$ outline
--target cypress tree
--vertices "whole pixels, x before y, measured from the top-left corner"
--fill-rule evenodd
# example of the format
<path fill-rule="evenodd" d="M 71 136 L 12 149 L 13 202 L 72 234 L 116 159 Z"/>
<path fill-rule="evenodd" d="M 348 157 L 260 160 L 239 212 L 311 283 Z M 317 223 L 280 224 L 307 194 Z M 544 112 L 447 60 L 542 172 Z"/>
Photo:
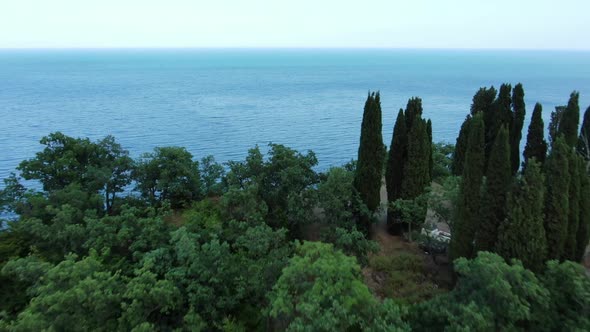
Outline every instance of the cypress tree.
<path fill-rule="evenodd" d="M 406 127 L 408 130 L 408 134 L 412 128 L 412 125 L 417 116 L 422 119 L 422 99 L 418 97 L 413 97 L 409 99 L 408 98 L 408 103 L 406 106 L 406 114 L 404 114 L 406 119 Z"/>
<path fill-rule="evenodd" d="M 401 198 L 401 188 L 404 175 L 403 169 L 405 161 L 407 158 L 407 147 L 408 141 L 405 117 L 402 109 L 400 109 L 395 123 L 387 161 L 386 174 L 386 185 L 388 196 L 388 200 L 391 202 Z"/>
<path fill-rule="evenodd" d="M 514 88 L 512 94 L 513 118 L 512 126 L 510 129 L 510 137 L 511 159 L 512 173 L 516 174 L 520 166 L 520 143 L 522 136 L 522 131 L 526 112 L 524 98 L 524 91 L 521 83 L 518 83 Z"/>
<path fill-rule="evenodd" d="M 558 132 L 564 136 L 566 144 L 572 148 L 577 145 L 578 135 L 578 130 L 580 114 L 579 105 L 579 93 L 575 91 L 571 93 L 568 104 L 563 112 L 560 123 L 559 122 Z"/>
<path fill-rule="evenodd" d="M 583 257 L 587 246 L 590 240 L 590 176 L 585 172 L 580 172 L 580 188 L 579 217 L 579 225 L 577 233 L 575 261 L 579 262 Z M 582 159 L 579 160 L 581 170 L 586 164 Z"/>
<path fill-rule="evenodd" d="M 524 170 L 524 174 L 518 184 L 514 186 L 508 197 L 507 204 L 507 218 L 503 220 L 499 230 L 498 241 L 496 245 L 496 251 L 507 260 L 514 258 L 521 260 L 526 267 L 535 271 L 539 271 L 543 268 L 547 247 L 545 231 L 543 223 L 544 215 L 543 210 L 545 195 L 544 177 L 539 164 L 532 158 Z"/>
<path fill-rule="evenodd" d="M 568 164 L 570 179 L 569 194 L 568 192 L 569 200 L 568 220 L 564 250 L 562 257 L 562 259 L 576 261 L 577 241 L 577 236 L 579 225 L 579 220 L 580 214 L 579 210 L 580 198 L 580 176 L 578 168 L 579 164 L 577 154 L 572 151 L 569 154 Z"/>
<path fill-rule="evenodd" d="M 541 165 L 545 162 L 547 151 L 547 143 L 544 138 L 544 125 L 542 117 L 542 104 L 537 103 L 534 109 L 529 127 L 528 129 L 527 140 L 524 151 L 525 167 L 529 159 L 535 158 Z"/>
<path fill-rule="evenodd" d="M 374 212 L 380 206 L 380 190 L 382 178 L 383 165 L 383 161 L 385 153 L 382 137 L 382 118 L 379 92 L 369 94 L 365 105 L 361 129 L 360 143 L 358 153 L 357 168 L 354 181 L 355 187 L 364 203 L 365 203 L 370 211 Z M 368 226 L 365 221 L 364 227 L 368 230 Z"/>
<path fill-rule="evenodd" d="M 569 200 L 568 196 L 570 181 L 570 177 L 568 161 L 570 150 L 565 141 L 562 135 L 556 139 L 545 165 L 546 183 L 547 185 L 545 209 L 545 229 L 548 249 L 547 254 L 548 259 L 560 259 L 564 250 L 568 222 L 569 206 Z"/>
<path fill-rule="evenodd" d="M 506 126 L 502 126 L 497 135 L 490 156 L 486 177 L 485 189 L 483 195 L 480 217 L 481 219 L 476 236 L 475 247 L 476 251 L 492 251 L 498 238 L 498 228 L 506 216 L 506 201 L 512 178 L 511 167 L 509 137 L 509 133 Z"/>
<path fill-rule="evenodd" d="M 429 183 L 432 181 L 433 177 L 433 169 L 434 165 L 433 154 L 433 142 L 432 127 L 432 123 L 430 119 L 428 119 L 426 125 L 427 132 L 428 136 L 429 152 L 430 150 L 429 157 Z"/>
<path fill-rule="evenodd" d="M 484 160 L 485 129 L 483 119 L 481 114 L 475 114 L 470 124 L 468 143 L 463 170 L 462 179 L 458 201 L 457 210 L 457 217 L 453 225 L 450 247 L 451 258 L 455 259 L 461 257 L 471 257 L 473 252 L 473 244 L 474 238 L 478 225 L 480 205 L 480 193 L 483 174 Z"/>
<path fill-rule="evenodd" d="M 563 114 L 566 108 L 566 106 L 556 106 L 554 111 L 551 113 L 550 117 L 550 122 L 548 127 L 549 135 L 549 140 L 550 144 L 548 145 L 552 146 L 556 140 L 559 135 L 559 129 Z"/>
<path fill-rule="evenodd" d="M 495 124 L 497 128 L 494 128 L 497 132 L 503 124 L 507 125 L 507 128 L 511 128 L 513 119 L 512 111 L 511 110 L 512 98 L 511 96 L 512 88 L 510 84 L 505 83 L 501 85 L 499 90 L 498 97 L 496 101 L 496 116 L 498 120 Z"/>
<path fill-rule="evenodd" d="M 485 122 L 486 130 L 486 137 L 485 141 L 486 149 L 486 154 L 485 169 L 487 170 L 490 154 L 495 141 L 495 138 L 502 125 L 507 125 L 507 128 L 511 128 L 512 124 L 512 118 L 511 105 L 512 101 L 511 96 L 511 85 L 505 83 L 500 86 L 497 98 L 494 102 L 493 110 Z"/>
<path fill-rule="evenodd" d="M 474 115 L 480 112 L 484 113 L 484 124 L 485 120 L 488 116 L 493 116 L 493 106 L 497 93 L 497 91 L 493 86 L 489 88 L 484 87 L 480 88 L 474 95 L 472 99 L 472 103 L 470 109 L 470 114 Z"/>
<path fill-rule="evenodd" d="M 585 112 L 581 128 L 580 129 L 580 135 L 578 139 L 577 152 L 585 159 L 586 163 L 583 169 L 588 170 L 588 163 L 590 160 L 590 107 L 588 107 Z"/>
<path fill-rule="evenodd" d="M 407 160 L 404 167 L 404 177 L 402 183 L 402 199 L 413 199 L 424 193 L 424 188 L 428 185 L 430 181 L 429 162 L 431 154 L 431 146 L 428 135 L 426 122 L 417 114 L 408 135 L 408 145 Z"/>
<path fill-rule="evenodd" d="M 469 126 L 471 119 L 471 115 L 468 115 L 464 121 L 462 125 L 458 136 L 456 142 L 455 146 L 455 150 L 453 154 L 452 167 L 452 173 L 457 176 L 461 175 L 463 171 L 463 168 L 469 135 Z"/>
<path fill-rule="evenodd" d="M 417 117 L 421 119 L 423 113 L 422 102 L 421 98 L 417 97 L 413 97 L 408 100 L 405 113 L 406 127 L 409 134 L 412 127 L 414 121 Z"/>
<path fill-rule="evenodd" d="M 407 159 L 408 134 L 406 128 L 406 122 L 403 110 L 400 109 L 395 123 L 387 161 L 386 172 L 386 186 L 389 202 L 393 202 L 401 198 L 402 186 L 402 180 L 404 177 L 404 165 Z M 388 209 L 387 222 L 390 232 L 397 234 L 401 234 L 401 224 L 397 223 L 395 219 L 396 217 L 395 213 L 392 209 Z"/>

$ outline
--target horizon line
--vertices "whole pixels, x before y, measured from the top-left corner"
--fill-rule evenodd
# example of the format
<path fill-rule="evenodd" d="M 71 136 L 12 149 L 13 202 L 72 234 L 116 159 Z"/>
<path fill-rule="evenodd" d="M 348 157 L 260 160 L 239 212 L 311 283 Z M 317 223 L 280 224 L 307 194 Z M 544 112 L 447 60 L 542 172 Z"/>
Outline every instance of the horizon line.
<path fill-rule="evenodd" d="M 451 47 L 447 48 L 435 47 L 349 47 L 345 46 L 339 47 L 287 46 L 270 47 L 262 46 L 121 46 L 104 46 L 82 47 L 63 47 L 59 46 L 43 47 L 30 46 L 22 47 L 4 47 L 0 46 L 0 51 L 11 50 L 397 50 L 402 51 L 406 50 L 410 51 L 415 50 L 463 51 L 559 51 L 582 52 L 590 52 L 590 48 L 528 48 L 492 47 L 488 48 L 466 47 Z"/>

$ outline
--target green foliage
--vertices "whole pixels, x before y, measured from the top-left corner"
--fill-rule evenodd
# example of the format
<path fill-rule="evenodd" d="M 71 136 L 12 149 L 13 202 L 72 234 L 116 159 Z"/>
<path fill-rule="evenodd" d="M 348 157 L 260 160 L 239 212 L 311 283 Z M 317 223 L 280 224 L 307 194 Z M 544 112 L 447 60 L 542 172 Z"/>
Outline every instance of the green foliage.
<path fill-rule="evenodd" d="M 192 160 L 192 155 L 185 148 L 177 147 L 156 147 L 153 153 L 146 153 L 137 161 L 137 165 L 133 173 L 133 177 L 136 182 L 136 189 L 141 193 L 142 197 L 150 202 L 153 206 L 160 206 L 164 201 L 168 200 L 173 208 L 179 208 L 189 206 L 191 201 L 201 198 L 201 183 L 199 169 L 199 163 Z"/>
<path fill-rule="evenodd" d="M 225 170 L 222 165 L 216 163 L 214 158 L 211 154 L 201 159 L 200 166 L 200 171 L 202 187 L 201 191 L 207 196 L 220 196 L 224 191 L 224 184 L 222 180 L 225 174 Z"/>
<path fill-rule="evenodd" d="M 493 104 L 497 94 L 497 90 L 493 86 L 489 88 L 483 87 L 478 90 L 473 97 L 472 102 L 470 109 L 470 114 L 474 115 L 481 112 L 481 113 L 487 114 L 493 112 Z"/>
<path fill-rule="evenodd" d="M 581 175 L 579 171 L 579 165 L 578 155 L 573 151 L 569 153 L 568 166 L 570 180 L 568 196 L 569 202 L 568 219 L 565 238 L 564 250 L 561 259 L 576 261 L 577 259 L 577 238 L 579 229 L 580 207 L 580 185 Z"/>
<path fill-rule="evenodd" d="M 484 169 L 487 170 L 488 161 L 496 136 L 502 125 L 506 125 L 509 129 L 512 125 L 511 100 L 511 91 L 512 89 L 510 84 L 502 84 L 498 92 L 497 98 L 494 100 L 492 105 L 484 110 L 485 138 L 485 165 Z"/>
<path fill-rule="evenodd" d="M 391 233 L 400 233 L 403 228 L 402 222 L 411 222 L 408 220 L 404 220 L 403 211 L 396 210 L 394 202 L 407 202 L 415 199 L 424 193 L 432 180 L 434 163 L 432 141 L 432 125 L 430 120 L 426 121 L 422 118 L 422 102 L 420 98 L 414 97 L 408 101 L 405 113 L 400 110 L 396 123 L 388 160 L 388 166 L 386 172 L 386 184 L 390 206 L 387 220 Z M 422 205 L 418 213 L 425 214 L 426 205 Z M 412 120 L 407 117 L 414 117 Z"/>
<path fill-rule="evenodd" d="M 432 122 L 429 118 L 426 123 L 426 127 L 428 136 L 429 154 L 429 162 L 428 166 L 429 174 L 429 179 L 428 183 L 429 183 L 433 180 L 434 158 L 434 152 L 432 128 Z"/>
<path fill-rule="evenodd" d="M 172 233 L 169 266 L 164 269 L 166 280 L 170 280 L 180 288 L 182 294 L 186 294 L 186 303 L 201 317 L 212 324 L 220 324 L 227 313 L 239 313 L 241 309 L 263 307 L 265 303 L 265 296 L 282 269 L 289 255 L 289 247 L 284 246 L 286 231 L 272 231 L 268 226 L 249 227 L 241 222 L 233 225 L 238 228 L 231 234 L 240 234 L 230 242 L 223 242 L 216 238 L 206 241 L 199 241 L 199 234 L 189 232 L 183 227 Z M 255 315 L 250 315 L 249 322 L 255 325 L 259 323 L 262 313 L 254 311 Z"/>
<path fill-rule="evenodd" d="M 92 187 L 100 188 L 104 191 L 105 201 L 107 212 L 111 212 L 115 204 L 116 194 L 124 191 L 126 186 L 130 184 L 131 180 L 131 172 L 134 166 L 134 161 L 128 156 L 128 151 L 123 149 L 115 140 L 114 136 L 108 136 L 96 143 L 96 154 L 97 162 L 89 167 L 87 176 L 94 182 Z"/>
<path fill-rule="evenodd" d="M 356 225 L 355 218 L 355 206 L 363 204 L 355 190 L 353 183 L 354 179 L 354 173 L 341 167 L 331 167 L 326 175 L 326 180 L 321 182 L 318 187 L 318 200 L 319 206 L 323 211 L 322 223 L 329 225 L 351 228 Z"/>
<path fill-rule="evenodd" d="M 345 331 L 371 328 L 374 315 L 379 308 L 378 303 L 362 280 L 361 270 L 353 258 L 348 257 L 328 244 L 313 242 L 305 242 L 297 247 L 295 256 L 291 259 L 273 288 L 270 298 L 270 314 L 275 320 L 276 327 L 290 331 Z M 400 326 L 391 326 L 391 328 L 404 328 Z"/>
<path fill-rule="evenodd" d="M 485 158 L 484 154 L 485 130 L 482 115 L 476 114 L 473 118 L 469 132 L 470 132 L 463 173 L 463 177 L 460 188 L 460 192 L 457 207 L 457 217 L 453 224 L 453 234 L 450 245 L 451 256 L 454 258 L 463 257 L 471 257 L 473 250 L 473 242 L 478 225 L 481 200 L 481 188 Z"/>
<path fill-rule="evenodd" d="M 403 169 L 404 169 L 401 194 L 403 199 L 413 199 L 419 196 L 430 183 L 430 173 L 429 169 L 431 153 L 431 143 L 428 135 L 426 122 L 420 118 L 413 119 L 413 125 L 408 134 L 408 146 L 407 159 Z"/>
<path fill-rule="evenodd" d="M 51 191 L 60 190 L 77 183 L 81 189 L 89 193 L 103 193 L 107 212 L 111 211 L 116 199 L 116 194 L 122 192 L 129 183 L 133 162 L 128 155 L 128 151 L 123 149 L 111 135 L 93 144 L 89 139 L 75 138 L 56 132 L 42 138 L 40 143 L 46 146 L 43 151 L 37 153 L 35 158 L 21 162 L 18 168 L 25 179 L 35 179 L 41 182 L 45 191 Z"/>
<path fill-rule="evenodd" d="M 510 137 L 509 141 L 510 143 L 511 166 L 513 175 L 517 172 L 520 166 L 520 143 L 522 136 L 522 131 L 524 123 L 525 114 L 526 114 L 524 98 L 525 94 L 521 83 L 518 83 L 514 88 L 512 94 L 513 120 L 512 125 L 509 129 Z"/>
<path fill-rule="evenodd" d="M 580 117 L 579 100 L 579 93 L 575 91 L 571 93 L 571 94 L 567 105 L 564 110 L 559 123 L 558 129 L 558 133 L 564 136 L 565 141 L 568 146 L 573 148 L 577 145 L 578 139 L 578 129 Z"/>
<path fill-rule="evenodd" d="M 408 142 L 406 122 L 402 108 L 400 109 L 395 124 L 389 151 L 385 176 L 386 176 L 386 186 L 389 201 L 394 201 L 401 198 L 402 180 L 404 176 L 403 168 L 407 157 Z"/>
<path fill-rule="evenodd" d="M 27 291 L 51 266 L 51 264 L 44 262 L 33 256 L 29 256 L 23 259 L 27 264 L 15 264 L 10 259 L 17 259 L 26 255 L 27 241 L 19 234 L 11 230 L 5 230 L 0 233 L 0 299 L 0 319 L 4 318 L 13 319 L 26 307 L 33 295 Z M 0 330 L 2 326 L 0 322 Z"/>
<path fill-rule="evenodd" d="M 561 134 L 559 130 L 564 112 L 565 112 L 566 106 L 556 106 L 554 111 L 551 114 L 550 122 L 548 127 L 549 137 L 550 146 L 552 147 L 560 134 Z"/>
<path fill-rule="evenodd" d="M 480 220 L 475 239 L 475 251 L 492 251 L 498 239 L 498 229 L 506 217 L 506 201 L 512 180 L 512 174 L 510 160 L 509 134 L 505 126 L 502 126 L 498 133 L 489 158 L 488 167 L 486 174 L 486 181 L 480 211 Z"/>
<path fill-rule="evenodd" d="M 266 203 L 259 198 L 259 189 L 258 185 L 249 185 L 247 188 L 243 189 L 232 187 L 223 196 L 221 200 L 222 210 L 222 214 L 225 219 L 232 219 L 242 221 L 264 221 L 268 213 L 268 207 Z"/>
<path fill-rule="evenodd" d="M 321 238 L 323 242 L 333 244 L 335 249 L 340 250 L 347 255 L 356 257 L 358 262 L 362 266 L 366 266 L 368 262 L 368 254 L 377 252 L 379 248 L 377 242 L 367 239 L 363 233 L 354 228 L 350 229 L 339 227 L 330 227 L 322 232 Z"/>
<path fill-rule="evenodd" d="M 500 226 L 498 241 L 496 245 L 496 251 L 507 260 L 514 258 L 519 259 L 524 266 L 534 271 L 541 271 L 546 255 L 547 247 L 546 236 L 543 223 L 544 217 L 543 209 L 545 201 L 545 188 L 544 177 L 541 171 L 539 163 L 532 159 L 528 163 L 523 176 L 510 193 L 508 197 L 507 208 L 507 216 Z"/>
<path fill-rule="evenodd" d="M 455 146 L 455 150 L 453 154 L 452 171 L 453 175 L 459 176 L 462 175 L 465 158 L 469 136 L 469 125 L 473 116 L 468 115 L 461 126 L 459 134 L 457 138 Z"/>
<path fill-rule="evenodd" d="M 428 205 L 429 192 L 428 191 L 413 199 L 399 199 L 391 203 L 390 204 L 390 210 L 395 212 L 395 213 L 400 219 L 395 222 L 403 223 L 409 227 L 408 231 L 411 239 L 411 234 L 413 229 L 418 229 L 424 223 L 427 211 Z"/>
<path fill-rule="evenodd" d="M 269 144 L 268 158 L 266 160 L 258 147 L 250 150 L 244 162 L 228 162 L 230 170 L 227 176 L 228 191 L 223 200 L 228 196 L 224 206 L 230 208 L 230 217 L 239 220 L 252 219 L 250 212 L 256 212 L 255 217 L 264 219 L 274 229 L 285 228 L 289 230 L 291 236 L 296 238 L 300 237 L 301 229 L 303 225 L 311 223 L 314 219 L 313 208 L 317 206 L 317 200 L 315 187 L 319 181 L 319 176 L 313 169 L 317 164 L 317 158 L 311 150 L 306 155 L 284 146 L 276 144 Z"/>
<path fill-rule="evenodd" d="M 588 107 L 585 112 L 581 128 L 580 129 L 580 135 L 578 139 L 577 148 L 578 153 L 583 157 L 586 162 L 583 169 L 587 172 L 590 171 L 590 111 L 590 107 Z"/>
<path fill-rule="evenodd" d="M 554 331 L 585 331 L 590 330 L 590 279 L 587 275 L 585 269 L 581 265 L 570 262 L 566 262 L 560 263 L 556 261 L 549 261 L 545 272 L 541 277 L 543 284 L 550 294 L 549 306 L 543 315 L 539 315 L 537 330 Z"/>
<path fill-rule="evenodd" d="M 189 230 L 206 234 L 209 233 L 215 234 L 223 230 L 223 221 L 221 208 L 221 204 L 217 201 L 213 199 L 205 199 L 201 201 L 193 203 L 190 209 L 184 210 L 182 214 L 182 225 L 186 226 Z"/>
<path fill-rule="evenodd" d="M 369 265 L 376 272 L 384 274 L 383 288 L 382 291 L 384 296 L 394 299 L 399 302 L 409 304 L 424 301 L 437 295 L 442 292 L 438 287 L 425 277 L 426 273 L 424 269 L 424 264 L 423 257 L 408 253 L 403 253 L 398 255 L 386 256 L 381 255 L 372 257 Z"/>
<path fill-rule="evenodd" d="M 547 189 L 545 208 L 545 229 L 547 238 L 548 252 L 548 258 L 553 259 L 557 259 L 561 258 L 564 251 L 565 241 L 567 237 L 567 230 L 569 211 L 569 200 L 568 196 L 570 183 L 570 175 L 568 159 L 571 152 L 563 137 L 560 136 L 556 139 L 551 152 L 545 164 L 545 169 Z"/>
<path fill-rule="evenodd" d="M 149 271 L 149 264 L 145 264 L 142 268 L 136 270 L 134 277 L 127 282 L 125 286 L 125 290 L 122 294 L 124 299 L 121 305 L 122 313 L 118 320 L 120 328 L 126 330 L 139 329 L 149 325 L 150 330 L 161 330 L 166 329 L 174 323 L 169 321 L 169 315 L 182 307 L 182 295 L 174 283 L 168 280 L 160 280 L 156 274 Z"/>
<path fill-rule="evenodd" d="M 430 193 L 428 200 L 428 206 L 441 220 L 449 225 L 452 231 L 453 226 L 453 222 L 456 218 L 457 208 L 460 190 L 461 177 L 454 176 L 450 176 L 445 178 L 441 188 L 437 190 L 434 185 Z"/>
<path fill-rule="evenodd" d="M 451 144 L 443 143 L 437 143 L 433 145 L 432 159 L 433 161 L 432 176 L 432 180 L 440 182 L 445 180 L 449 176 L 451 176 L 453 157 L 455 150 L 455 146 Z"/>
<path fill-rule="evenodd" d="M 547 143 L 544 138 L 544 124 L 542 116 L 542 104 L 537 103 L 534 108 L 530 124 L 528 129 L 527 140 L 524 152 L 525 166 L 530 159 L 535 158 L 541 165 L 545 162 L 547 151 Z"/>
<path fill-rule="evenodd" d="M 580 190 L 579 213 L 580 211 L 579 220 L 579 225 L 576 242 L 577 246 L 576 253 L 574 261 L 580 261 L 583 257 L 587 246 L 590 240 L 590 179 L 588 174 L 584 172 L 580 172 Z M 580 168 L 581 170 L 586 162 L 580 159 Z"/>
<path fill-rule="evenodd" d="M 423 109 L 422 102 L 421 98 L 417 97 L 413 97 L 408 100 L 405 111 L 404 117 L 406 122 L 406 126 L 408 133 L 409 133 L 413 126 L 415 122 L 416 118 L 422 118 Z"/>
<path fill-rule="evenodd" d="M 10 325 L 10 330 L 69 330 L 73 328 L 79 330 L 112 331 L 117 327 L 116 319 L 120 315 L 123 289 L 120 276 L 106 271 L 94 257 L 90 256 L 78 262 L 75 256 L 68 256 L 64 261 L 49 269 L 33 286 L 30 291 L 34 296 L 27 308 L 19 314 L 17 319 Z M 9 263 L 4 269 L 13 270 L 37 271 L 48 268 L 41 263 L 35 263 L 25 259 L 21 259 Z"/>
<path fill-rule="evenodd" d="M 385 154 L 382 135 L 382 115 L 379 92 L 369 94 L 366 101 L 363 116 L 358 154 L 358 159 L 354 183 L 355 187 L 359 193 L 362 200 L 373 213 L 380 206 L 380 192 L 384 159 Z M 369 225 L 365 222 L 363 225 L 359 225 L 362 230 L 369 231 Z"/>
<path fill-rule="evenodd" d="M 514 261 L 509 266 L 500 256 L 487 252 L 479 252 L 476 258 L 472 260 L 461 258 L 455 261 L 454 265 L 459 279 L 453 291 L 430 301 L 419 304 L 413 308 L 411 313 L 412 329 L 418 331 L 440 330 L 449 331 L 497 331 L 531 329 L 540 315 L 546 311 L 549 298 L 549 293 L 531 271 L 525 269 L 519 261 Z"/>
<path fill-rule="evenodd" d="M 124 208 L 120 214 L 101 218 L 86 218 L 85 232 L 85 240 L 82 247 L 87 250 L 97 250 L 103 263 L 115 271 L 120 270 L 130 274 L 134 265 L 138 263 L 152 250 L 166 245 L 170 240 L 169 232 L 173 229 L 159 217 L 150 216 L 142 217 L 140 211 L 134 208 Z"/>
<path fill-rule="evenodd" d="M 373 241 L 369 240 L 365 237 L 364 233 L 357 230 L 356 226 L 359 215 L 369 216 L 369 211 L 361 200 L 353 186 L 354 172 L 345 169 L 341 167 L 332 167 L 327 173 L 324 180 L 318 185 L 318 206 L 321 210 L 321 215 L 319 222 L 322 228 L 321 235 L 322 242 L 331 243 L 337 248 L 341 250 L 348 255 L 356 256 L 360 264 L 364 266 L 367 262 L 367 254 L 377 250 L 377 244 Z"/>
<path fill-rule="evenodd" d="M 86 218 L 99 218 L 97 211 L 102 211 L 102 199 L 96 194 L 90 194 L 82 190 L 78 184 L 74 183 L 61 190 L 52 191 L 47 197 L 40 195 L 30 196 L 27 200 L 27 209 L 22 211 L 21 219 L 13 224 L 11 229 L 21 234 L 29 240 L 39 252 L 39 255 L 50 261 L 55 262 L 60 262 L 67 253 L 87 254 L 83 246 L 87 236 L 85 225 Z"/>
<path fill-rule="evenodd" d="M 44 137 L 39 142 L 46 147 L 42 151 L 37 153 L 35 158 L 21 162 L 18 168 L 25 179 L 35 179 L 40 181 L 43 185 L 43 190 L 50 191 L 63 188 L 73 183 L 83 180 L 85 183 L 81 184 L 85 187 L 89 186 L 84 176 L 88 167 L 93 163 L 93 158 L 95 147 L 88 139 L 78 139 L 64 135 L 60 132 L 56 132 Z"/>
<path fill-rule="evenodd" d="M 15 173 L 11 173 L 8 178 L 3 179 L 4 185 L 4 189 L 0 189 L 0 212 L 16 212 L 25 202 L 25 196 L 28 194 L 25 186 L 20 183 L 20 179 Z"/>

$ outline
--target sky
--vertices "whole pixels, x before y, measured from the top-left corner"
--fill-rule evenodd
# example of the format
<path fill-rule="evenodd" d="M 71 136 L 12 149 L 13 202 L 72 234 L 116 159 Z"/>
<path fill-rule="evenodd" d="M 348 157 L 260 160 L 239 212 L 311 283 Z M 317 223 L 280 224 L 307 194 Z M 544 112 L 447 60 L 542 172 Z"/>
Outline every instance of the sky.
<path fill-rule="evenodd" d="M 0 48 L 277 48 L 456 48 L 479 49 L 562 49 L 590 50 L 590 0 L 584 0 L 389 0 L 207 0 L 0 0 Z"/>

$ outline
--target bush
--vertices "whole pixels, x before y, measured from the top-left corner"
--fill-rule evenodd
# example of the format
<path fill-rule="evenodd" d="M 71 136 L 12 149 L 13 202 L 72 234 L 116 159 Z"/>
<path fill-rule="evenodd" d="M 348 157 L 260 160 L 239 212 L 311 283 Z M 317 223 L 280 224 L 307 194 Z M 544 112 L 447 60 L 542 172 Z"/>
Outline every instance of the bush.
<path fill-rule="evenodd" d="M 437 285 L 428 280 L 424 270 L 424 262 L 422 258 L 416 255 L 408 253 L 404 253 L 394 256 L 376 256 L 370 259 L 370 266 L 377 272 L 382 273 L 385 277 L 382 290 L 384 296 L 395 299 L 404 303 L 416 303 L 432 297 L 440 292 Z"/>

